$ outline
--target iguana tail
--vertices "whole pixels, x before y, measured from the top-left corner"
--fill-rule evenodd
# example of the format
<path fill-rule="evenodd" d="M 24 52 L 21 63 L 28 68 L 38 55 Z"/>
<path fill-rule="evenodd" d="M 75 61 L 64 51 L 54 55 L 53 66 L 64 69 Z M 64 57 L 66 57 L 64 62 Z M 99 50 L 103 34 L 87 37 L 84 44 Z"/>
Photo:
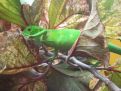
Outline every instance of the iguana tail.
<path fill-rule="evenodd" d="M 121 55 L 121 47 L 118 46 L 111 43 L 108 43 L 108 45 L 109 51 L 117 54 Z"/>

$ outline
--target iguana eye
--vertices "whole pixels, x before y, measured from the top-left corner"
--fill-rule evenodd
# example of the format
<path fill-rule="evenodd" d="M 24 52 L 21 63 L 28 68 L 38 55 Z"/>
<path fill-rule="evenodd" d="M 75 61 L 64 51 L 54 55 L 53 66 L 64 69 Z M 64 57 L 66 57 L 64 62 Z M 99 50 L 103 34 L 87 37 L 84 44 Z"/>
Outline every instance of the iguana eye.
<path fill-rule="evenodd" d="M 28 30 L 29 31 L 31 31 L 30 27 Z"/>

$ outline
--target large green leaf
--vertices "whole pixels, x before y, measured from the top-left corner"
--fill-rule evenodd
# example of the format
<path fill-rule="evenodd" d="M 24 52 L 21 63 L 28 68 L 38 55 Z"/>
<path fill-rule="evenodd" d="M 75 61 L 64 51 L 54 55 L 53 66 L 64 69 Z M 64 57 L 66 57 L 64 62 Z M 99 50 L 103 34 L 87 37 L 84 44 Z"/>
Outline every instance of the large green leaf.
<path fill-rule="evenodd" d="M 23 20 L 21 16 L 21 6 L 19 0 L 0 0 L 0 19 L 3 19 L 12 23 L 14 23 L 20 25 L 22 27 L 26 26 L 25 25 Z"/>
<path fill-rule="evenodd" d="M 60 63 L 62 64 L 54 65 L 53 67 L 54 69 L 60 72 L 65 75 L 73 77 L 79 77 L 83 79 L 87 74 L 90 78 L 90 80 L 92 76 L 91 73 L 87 72 L 88 71 L 82 70 L 80 72 L 80 69 L 73 67 L 70 66 L 64 63 Z"/>
<path fill-rule="evenodd" d="M 121 28 L 120 23 L 121 25 L 120 17 L 121 19 L 121 11 L 120 13 L 121 8 L 120 3 L 121 5 L 121 0 L 109 0 L 111 1 L 107 0 L 100 0 L 99 4 L 98 5 L 100 17 L 102 21 L 105 26 L 106 32 L 106 36 L 109 38 L 120 39 L 120 35 L 119 35 Z"/>
<path fill-rule="evenodd" d="M 109 77 L 113 83 L 114 82 L 120 89 L 121 87 L 121 74 L 119 73 L 114 73 L 110 74 L 110 77 Z M 109 88 L 104 85 L 103 87 L 102 85 L 101 91 L 111 91 Z"/>
<path fill-rule="evenodd" d="M 114 1 L 118 1 L 116 0 L 109 0 L 111 1 L 107 0 L 100 0 L 99 5 L 98 3 L 99 7 L 98 5 L 99 9 L 99 11 L 101 19 L 102 20 L 108 19 L 108 17 L 113 15 L 115 13 L 112 13 L 116 11 L 113 10 L 113 7 Z"/>
<path fill-rule="evenodd" d="M 114 0 L 110 0 L 110 3 L 108 0 L 104 0 L 103 3 L 103 7 L 104 5 L 105 10 L 111 10 L 111 8 L 114 2 Z"/>
<path fill-rule="evenodd" d="M 77 78 L 75 78 L 65 75 L 53 70 L 51 74 L 50 72 L 50 76 L 49 74 L 47 80 L 48 91 L 90 91 L 90 89 L 89 89 L 87 84 L 83 81 L 81 81 Z M 86 78 L 85 80 L 87 81 Z M 86 77 L 87 79 L 87 76 Z"/>
<path fill-rule="evenodd" d="M 67 0 L 51 0 L 49 10 L 49 18 L 50 28 L 54 28 L 53 27 L 57 21 L 57 19 L 58 19 L 60 15 Z"/>
<path fill-rule="evenodd" d="M 109 79 L 113 82 L 120 88 L 121 88 L 121 73 L 115 72 L 109 72 Z M 118 70 L 121 70 L 121 59 L 118 59 L 118 60 L 115 65 L 115 66 L 120 67 L 116 69 Z M 110 89 L 108 87 L 104 86 L 101 88 L 101 91 L 110 91 Z"/>

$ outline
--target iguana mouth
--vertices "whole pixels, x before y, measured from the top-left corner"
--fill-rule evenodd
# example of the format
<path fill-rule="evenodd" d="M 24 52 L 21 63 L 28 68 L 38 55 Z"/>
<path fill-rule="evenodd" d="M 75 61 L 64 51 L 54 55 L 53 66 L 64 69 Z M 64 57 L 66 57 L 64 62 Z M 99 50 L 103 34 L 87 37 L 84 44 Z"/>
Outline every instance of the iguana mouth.
<path fill-rule="evenodd" d="M 22 32 L 22 34 L 26 40 L 27 39 L 30 38 L 30 35 L 26 33 Z"/>

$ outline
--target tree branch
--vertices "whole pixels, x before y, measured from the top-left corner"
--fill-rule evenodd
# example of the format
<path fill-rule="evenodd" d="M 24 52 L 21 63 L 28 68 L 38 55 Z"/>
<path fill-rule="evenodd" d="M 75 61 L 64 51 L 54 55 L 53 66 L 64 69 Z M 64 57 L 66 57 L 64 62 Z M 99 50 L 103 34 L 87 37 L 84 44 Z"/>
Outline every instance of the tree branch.
<path fill-rule="evenodd" d="M 70 61 L 72 64 L 76 64 L 78 68 L 79 67 L 82 68 L 90 72 L 97 78 L 102 81 L 108 86 L 111 91 L 121 91 L 121 89 L 117 86 L 111 81 L 106 77 L 102 75 L 98 72 L 96 68 L 90 66 L 84 63 L 79 60 L 78 60 L 74 57 L 70 57 L 69 63 Z M 65 60 L 65 58 L 66 60 L 68 56 L 67 56 L 63 54 L 59 53 L 58 56 L 60 58 Z M 48 55 L 53 55 L 53 53 L 52 52 L 48 52 Z M 44 51 L 39 51 L 42 52 Z"/>
<path fill-rule="evenodd" d="M 83 63 L 75 58 L 76 57 L 71 57 L 70 60 L 71 61 L 77 65 L 81 68 L 82 68 L 89 71 L 90 72 L 97 78 L 104 82 L 112 91 L 121 91 L 121 89 L 114 84 L 114 83 L 104 76 L 103 76 L 100 74 L 99 73 L 96 69 L 88 65 Z M 59 54 L 60 57 L 66 58 L 68 57 L 62 54 Z"/>

